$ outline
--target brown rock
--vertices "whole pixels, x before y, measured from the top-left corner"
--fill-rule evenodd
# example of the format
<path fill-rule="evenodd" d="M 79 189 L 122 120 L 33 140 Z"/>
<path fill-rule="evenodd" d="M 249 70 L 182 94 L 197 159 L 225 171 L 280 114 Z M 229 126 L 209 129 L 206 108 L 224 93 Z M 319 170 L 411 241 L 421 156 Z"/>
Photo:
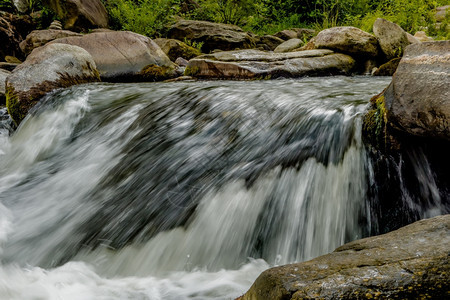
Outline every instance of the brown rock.
<path fill-rule="evenodd" d="M 207 53 L 213 50 L 218 49 L 222 50 L 245 49 L 252 48 L 256 43 L 255 39 L 248 33 L 243 31 L 240 27 L 233 25 L 202 21 L 184 20 L 180 20 L 169 29 L 168 37 L 173 39 L 182 40 L 186 39 L 192 41 L 192 42 L 203 43 L 201 51 Z"/>
<path fill-rule="evenodd" d="M 53 40 L 51 43 L 60 43 L 78 46 L 84 49 L 92 55 L 102 79 L 108 81 L 118 81 L 149 80 L 153 80 L 150 76 L 157 68 L 151 69 L 152 73 L 144 74 L 143 72 L 150 65 L 157 67 L 161 67 L 160 71 L 166 70 L 170 73 L 164 74 L 160 74 L 159 79 L 162 75 L 169 77 L 173 76 L 170 70 L 174 70 L 174 65 L 157 44 L 147 37 L 132 32 L 120 31 L 107 31 L 93 33 L 82 36 L 75 36 Z"/>
<path fill-rule="evenodd" d="M 104 27 L 108 27 L 108 14 L 101 0 L 44 0 L 47 4 L 58 16 L 62 20 L 64 25 L 64 29 L 68 29 L 78 31 L 86 31 L 91 28 Z"/>
<path fill-rule="evenodd" d="M 380 46 L 387 59 L 390 60 L 397 57 L 401 57 L 405 48 L 410 44 L 406 33 L 401 27 L 396 24 L 381 18 L 378 18 L 375 22 L 373 26 L 373 31 L 376 37 L 378 38 Z"/>
<path fill-rule="evenodd" d="M 193 58 L 202 54 L 201 51 L 178 40 L 172 39 L 159 38 L 153 40 L 163 51 L 167 55 L 171 61 L 175 61 L 178 57 L 182 57 L 189 60 L 189 59 Z"/>
<path fill-rule="evenodd" d="M 380 66 L 373 74 L 375 76 L 392 76 L 395 72 L 400 62 L 401 58 L 395 58 Z"/>
<path fill-rule="evenodd" d="M 450 140 L 450 41 L 427 42 L 408 46 L 389 87 L 384 93 L 388 121 L 393 127 L 413 135 L 439 138 Z"/>
<path fill-rule="evenodd" d="M 2 42 L 2 46 L 0 48 L 0 61 L 4 61 L 5 56 L 9 55 L 18 57 L 22 57 L 22 53 L 19 47 L 19 44 L 21 40 L 21 37 L 14 26 L 6 19 L 0 16 L 0 41 Z"/>
<path fill-rule="evenodd" d="M 259 43 L 262 44 L 266 45 L 268 46 L 268 50 L 273 51 L 276 47 L 284 42 L 284 40 L 278 37 L 271 35 L 265 35 L 259 38 Z"/>
<path fill-rule="evenodd" d="M 445 299 L 448 295 L 448 284 L 450 280 L 450 258 L 448 254 L 450 247 L 450 215 L 445 215 L 426 220 L 419 221 L 395 231 L 382 235 L 355 241 L 339 247 L 333 252 L 306 262 L 276 267 L 263 272 L 256 280 L 250 289 L 241 299 L 245 300 L 310 299 L 419 299 L 423 298 L 438 299 Z"/>
<path fill-rule="evenodd" d="M 82 83 L 99 81 L 99 76 L 95 66 L 95 62 L 87 51 L 79 47 L 61 44 L 49 44 L 42 47 L 36 48 L 27 58 L 25 62 L 18 66 L 6 80 L 6 103 L 12 119 L 18 124 L 24 119 L 30 109 L 47 93 L 55 89 Z"/>
<path fill-rule="evenodd" d="M 331 49 L 331 50 L 356 56 L 364 56 L 375 57 L 379 54 L 378 47 L 378 41 L 374 36 L 355 27 L 333 27 L 322 31 L 315 37 L 313 43 L 316 49 Z"/>
<path fill-rule="evenodd" d="M 315 34 L 317 32 L 313 29 L 303 28 L 292 28 L 289 30 L 291 30 L 297 33 L 297 38 L 304 40 L 308 40 L 312 38 Z"/>
<path fill-rule="evenodd" d="M 228 51 L 205 55 L 190 60 L 184 75 L 200 78 L 239 79 L 265 78 L 290 77 L 315 76 L 324 75 L 347 74 L 353 69 L 355 62 L 351 57 L 343 54 L 336 54 L 329 50 L 315 50 L 296 52 L 280 53 L 268 52 L 256 50 L 241 50 L 237 51 Z"/>
<path fill-rule="evenodd" d="M 278 32 L 274 34 L 274 36 L 279 38 L 285 41 L 290 39 L 297 38 L 298 36 L 297 32 L 293 30 L 284 30 L 279 32 Z"/>
<path fill-rule="evenodd" d="M 36 48 L 44 45 L 49 42 L 59 38 L 67 37 L 72 36 L 81 36 L 81 34 L 74 32 L 66 30 L 57 30 L 49 29 L 47 30 L 35 30 L 30 33 L 20 44 L 20 48 L 25 55 L 28 55 L 32 50 Z"/>
<path fill-rule="evenodd" d="M 289 52 L 295 49 L 299 48 L 303 45 L 303 41 L 297 38 L 293 39 L 291 39 L 284 42 L 275 48 L 274 52 L 280 53 Z"/>

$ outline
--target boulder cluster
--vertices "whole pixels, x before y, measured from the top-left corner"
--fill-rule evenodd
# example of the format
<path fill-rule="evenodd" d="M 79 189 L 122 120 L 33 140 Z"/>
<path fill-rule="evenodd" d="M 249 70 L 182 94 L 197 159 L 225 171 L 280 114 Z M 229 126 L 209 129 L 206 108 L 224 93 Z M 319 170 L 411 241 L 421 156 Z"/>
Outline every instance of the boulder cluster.
<path fill-rule="evenodd" d="M 168 29 L 166 38 L 151 39 L 133 32 L 119 32 L 108 29 L 108 14 L 101 0 L 84 1 L 76 0 L 45 0 L 46 6 L 53 11 L 60 21 L 56 20 L 47 25 L 46 29 L 32 30 L 43 25 L 42 12 L 18 15 L 0 11 L 0 40 L 6 41 L 0 50 L 0 86 L 0 105 L 5 104 L 16 124 L 20 123 L 28 111 L 51 88 L 66 87 L 76 83 L 97 80 L 117 82 L 165 80 L 177 77 L 181 80 L 196 78 L 207 79 L 263 79 L 287 77 L 363 74 L 382 75 L 392 75 L 408 45 L 430 39 L 420 31 L 416 39 L 394 23 L 378 18 L 373 27 L 374 35 L 353 27 L 336 27 L 317 32 L 311 29 L 295 28 L 281 31 L 273 35 L 258 36 L 235 25 L 180 19 Z M 59 74 L 59 78 L 39 76 L 30 81 L 20 78 L 26 69 L 31 74 L 45 68 L 46 60 L 39 56 L 47 58 L 49 54 L 61 57 L 53 74 Z M 90 55 L 89 64 L 96 76 L 86 76 L 82 69 L 75 73 L 70 59 L 79 55 L 82 48 Z M 29 6 L 28 0 L 14 1 L 18 12 L 26 13 Z M 54 44 L 63 44 L 71 46 L 55 48 Z"/>

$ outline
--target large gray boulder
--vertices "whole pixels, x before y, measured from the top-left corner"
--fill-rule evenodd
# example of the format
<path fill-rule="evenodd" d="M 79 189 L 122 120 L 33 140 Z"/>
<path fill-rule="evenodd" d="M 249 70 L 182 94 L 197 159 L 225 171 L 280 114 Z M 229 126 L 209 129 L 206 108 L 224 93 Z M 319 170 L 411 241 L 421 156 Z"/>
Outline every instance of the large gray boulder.
<path fill-rule="evenodd" d="M 249 34 L 236 25 L 223 24 L 204 21 L 180 20 L 171 27 L 168 32 L 168 38 L 177 39 L 183 41 L 186 39 L 193 42 L 203 43 L 202 52 L 208 53 L 216 49 L 224 50 L 245 49 L 252 48 L 255 44 L 255 39 Z"/>
<path fill-rule="evenodd" d="M 394 127 L 413 135 L 439 138 L 450 140 L 450 41 L 427 42 L 408 46 L 400 63 L 389 87 L 384 94 L 388 122 Z"/>
<path fill-rule="evenodd" d="M 47 93 L 58 88 L 68 87 L 77 84 L 99 81 L 99 77 L 94 60 L 88 52 L 81 48 L 75 46 L 55 43 L 46 45 L 35 49 L 27 58 L 25 62 L 19 65 L 6 79 L 6 102 L 9 113 L 14 121 L 18 124 L 24 119 L 30 109 Z"/>
<path fill-rule="evenodd" d="M 43 0 L 57 15 L 62 21 L 65 29 L 80 31 L 86 31 L 91 28 L 104 28 L 108 26 L 108 14 L 101 0 Z"/>
<path fill-rule="evenodd" d="M 44 45 L 51 41 L 56 39 L 61 38 L 72 36 L 81 36 L 81 34 L 72 31 L 64 30 L 57 30 L 50 29 L 46 30 L 34 30 L 19 44 L 20 48 L 25 55 L 28 55 L 32 50 L 36 48 Z"/>
<path fill-rule="evenodd" d="M 379 48 L 377 39 L 373 35 L 354 27 L 347 26 L 345 27 L 335 27 L 323 30 L 313 39 L 313 44 L 316 49 L 329 49 L 354 56 L 367 57 L 376 57 L 379 53 Z"/>
<path fill-rule="evenodd" d="M 411 43 L 408 39 L 406 32 L 398 25 L 382 18 L 378 18 L 374 23 L 373 27 L 373 31 L 376 37 L 378 38 L 380 46 L 387 59 L 390 60 L 397 57 L 401 57 L 405 48 Z"/>
<path fill-rule="evenodd" d="M 371 107 L 364 117 L 363 128 L 363 138 L 378 149 L 398 148 L 398 131 L 403 132 L 403 136 L 408 137 L 418 136 L 437 139 L 450 140 L 450 41 L 438 41 L 413 44 L 407 47 L 389 86 L 380 94 L 371 99 Z"/>
<path fill-rule="evenodd" d="M 310 261 L 272 268 L 262 273 L 241 300 L 314 299 L 445 299 L 448 295 L 448 285 L 450 281 L 450 215 L 445 215 L 426 220 L 419 221 L 395 231 L 382 235 L 355 241 L 344 245 L 338 248 L 332 253 L 318 257 Z"/>
<path fill-rule="evenodd" d="M 185 72 L 185 75 L 201 78 L 240 79 L 247 79 L 258 78 L 265 79 L 281 77 L 294 77 L 345 74 L 350 73 L 355 64 L 354 59 L 349 56 L 342 54 L 337 54 L 330 50 L 316 50 L 281 53 L 268 52 L 256 50 L 239 50 L 237 51 L 227 51 L 201 56 L 190 60 Z"/>
<path fill-rule="evenodd" d="M 74 45 L 82 48 L 91 54 L 96 64 L 102 80 L 109 81 L 124 81 L 143 80 L 164 79 L 174 76 L 174 65 L 157 44 L 147 37 L 132 32 L 120 31 L 106 31 L 102 32 L 96 32 L 81 36 L 76 36 L 58 39 L 50 43 L 60 43 Z"/>

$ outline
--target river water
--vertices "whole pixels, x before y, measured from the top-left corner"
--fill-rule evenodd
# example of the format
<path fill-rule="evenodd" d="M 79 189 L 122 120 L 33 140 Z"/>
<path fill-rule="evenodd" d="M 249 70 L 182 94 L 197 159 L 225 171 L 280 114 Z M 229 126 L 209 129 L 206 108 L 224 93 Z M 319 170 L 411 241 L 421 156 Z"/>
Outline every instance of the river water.
<path fill-rule="evenodd" d="M 356 77 L 326 77 L 289 80 L 235 82 L 231 81 L 83 85 L 50 93 L 11 136 L 4 120 L 0 130 L 0 299 L 232 299 L 243 294 L 262 271 L 272 266 L 309 259 L 331 251 L 346 242 L 379 232 L 379 213 L 374 213 L 373 192 L 376 182 L 373 163 L 361 139 L 361 120 L 370 98 L 388 86 L 390 78 Z M 415 172 L 421 176 L 420 183 L 429 200 L 427 206 L 414 203 L 414 197 L 400 197 L 414 219 L 445 213 L 447 209 L 426 159 L 420 152 L 414 152 Z"/>

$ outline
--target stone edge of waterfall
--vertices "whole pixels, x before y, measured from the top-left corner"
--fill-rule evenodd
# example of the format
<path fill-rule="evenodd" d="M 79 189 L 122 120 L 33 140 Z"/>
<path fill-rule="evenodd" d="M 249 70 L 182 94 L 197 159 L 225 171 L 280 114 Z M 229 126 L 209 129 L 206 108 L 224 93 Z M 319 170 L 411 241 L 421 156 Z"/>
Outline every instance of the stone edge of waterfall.
<path fill-rule="evenodd" d="M 397 151 L 405 141 L 423 139 L 436 140 L 445 143 L 450 141 L 450 103 L 449 99 L 450 89 L 450 41 L 429 42 L 418 44 L 414 44 L 407 47 L 389 86 L 381 93 L 370 100 L 371 106 L 364 118 L 363 125 L 363 136 L 367 144 L 379 150 L 392 150 Z"/>
<path fill-rule="evenodd" d="M 399 298 L 407 299 L 420 298 L 442 299 L 448 296 L 448 283 L 450 279 L 450 264 L 448 252 L 450 248 L 450 215 L 445 215 L 419 221 L 386 234 L 354 241 L 339 247 L 333 252 L 302 263 L 293 264 L 272 268 L 265 271 L 260 275 L 247 293 L 238 299 L 242 300 L 271 299 L 322 299 Z"/>

